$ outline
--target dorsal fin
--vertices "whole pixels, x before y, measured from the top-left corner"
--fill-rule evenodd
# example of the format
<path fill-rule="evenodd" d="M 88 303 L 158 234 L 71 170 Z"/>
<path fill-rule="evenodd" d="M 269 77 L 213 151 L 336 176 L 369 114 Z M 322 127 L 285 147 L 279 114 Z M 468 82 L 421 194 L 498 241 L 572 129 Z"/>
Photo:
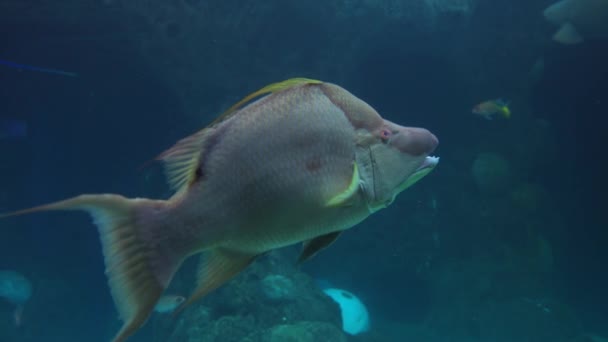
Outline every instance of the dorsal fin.
<path fill-rule="evenodd" d="M 283 81 L 270 84 L 248 95 L 232 106 L 219 116 L 212 124 L 212 125 L 222 121 L 228 118 L 235 112 L 240 109 L 246 104 L 252 100 L 258 97 L 269 94 L 278 92 L 297 86 L 311 84 L 321 84 L 324 82 L 317 80 L 305 78 L 292 78 Z"/>
<path fill-rule="evenodd" d="M 237 111 L 249 102 L 257 97 L 282 91 L 290 88 L 296 86 L 308 84 L 320 84 L 324 82 L 305 78 L 292 78 L 287 80 L 268 85 L 250 94 L 232 106 L 205 128 L 194 134 L 180 140 L 172 147 L 161 154 L 155 159 L 164 162 L 164 167 L 168 183 L 173 190 L 180 192 L 184 190 L 196 180 L 197 176 L 197 169 L 200 164 L 201 156 L 205 153 L 204 148 L 204 142 L 213 131 L 211 128 L 232 116 Z"/>
<path fill-rule="evenodd" d="M 196 133 L 180 140 L 172 147 L 159 155 L 156 159 L 162 161 L 164 165 L 164 170 L 170 187 L 177 192 L 181 192 L 196 180 L 197 174 L 196 170 L 200 163 L 200 159 L 203 152 L 204 142 L 209 134 L 213 131 L 208 128 L 205 128 Z"/>

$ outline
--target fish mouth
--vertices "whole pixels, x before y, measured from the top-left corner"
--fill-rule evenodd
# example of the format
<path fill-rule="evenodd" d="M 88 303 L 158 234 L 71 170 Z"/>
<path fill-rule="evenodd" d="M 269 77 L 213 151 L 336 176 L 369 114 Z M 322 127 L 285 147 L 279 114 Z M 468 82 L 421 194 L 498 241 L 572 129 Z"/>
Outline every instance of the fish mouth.
<path fill-rule="evenodd" d="M 372 213 L 382 208 L 384 208 L 392 203 L 397 195 L 417 182 L 424 177 L 429 173 L 435 168 L 439 161 L 439 157 L 427 156 L 422 162 L 420 166 L 415 170 L 399 185 L 396 188 L 393 192 L 392 197 L 387 201 L 383 201 L 377 198 L 376 199 L 376 203 L 368 203 L 368 209 L 370 213 Z"/>
<path fill-rule="evenodd" d="M 427 156 L 419 167 L 400 185 L 395 193 L 395 196 L 417 182 L 424 177 L 434 169 L 437 165 L 439 161 L 439 157 Z"/>
<path fill-rule="evenodd" d="M 440 158 L 439 157 L 431 156 L 427 156 L 422 163 L 414 172 L 418 172 L 427 169 L 433 169 L 438 163 Z"/>

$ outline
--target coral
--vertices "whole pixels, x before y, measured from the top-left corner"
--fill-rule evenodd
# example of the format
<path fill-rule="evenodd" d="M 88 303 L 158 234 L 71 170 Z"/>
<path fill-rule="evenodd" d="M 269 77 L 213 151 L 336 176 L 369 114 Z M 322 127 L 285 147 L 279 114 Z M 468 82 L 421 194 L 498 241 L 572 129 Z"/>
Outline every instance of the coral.
<path fill-rule="evenodd" d="M 273 336 L 281 336 L 287 330 L 298 330 L 303 327 L 320 326 L 319 331 L 327 331 L 326 325 L 332 327 L 340 333 L 341 319 L 339 307 L 316 286 L 310 277 L 296 269 L 292 258 L 285 258 L 281 251 L 273 251 L 258 260 L 233 280 L 183 312 L 174 330 L 169 326 L 163 326 L 159 335 L 170 336 L 168 342 L 186 341 L 190 342 L 205 341 L 244 341 L 257 342 L 268 341 Z M 270 331 L 279 325 L 285 327 L 276 329 L 274 333 Z M 161 322 L 150 322 L 161 327 Z M 309 325 L 299 322 L 317 322 Z M 272 341 L 278 341 L 275 337 Z"/>
<path fill-rule="evenodd" d="M 261 282 L 261 289 L 266 298 L 272 300 L 284 300 L 288 299 L 293 298 L 296 289 L 295 285 L 291 279 L 282 275 L 276 274 L 272 274 L 263 278 Z"/>
<path fill-rule="evenodd" d="M 262 342 L 314 342 L 321 341 L 346 342 L 346 336 L 337 328 L 331 324 L 323 322 L 312 322 L 304 321 L 293 324 L 285 325 L 278 325 L 270 329 L 264 337 L 263 336 Z"/>

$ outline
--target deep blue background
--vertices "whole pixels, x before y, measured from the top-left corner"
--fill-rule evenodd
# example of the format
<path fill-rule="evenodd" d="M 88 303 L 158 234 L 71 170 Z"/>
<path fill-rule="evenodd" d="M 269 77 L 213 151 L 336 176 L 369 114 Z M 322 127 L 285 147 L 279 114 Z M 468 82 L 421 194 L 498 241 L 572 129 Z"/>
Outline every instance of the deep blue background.
<path fill-rule="evenodd" d="M 159 65 L 151 65 L 125 38 L 97 39 L 61 40 L 61 30 L 46 38 L 48 27 L 30 27 L 1 35 L 0 58 L 29 64 L 66 70 L 80 74 L 75 78 L 16 69 L 0 65 L 0 119 L 20 119 L 29 123 L 28 139 L 0 141 L 1 161 L 0 193 L 8 199 L 0 207 L 11 210 L 56 200 L 85 192 L 115 192 L 130 196 L 163 196 L 165 192 L 158 166 L 140 169 L 142 165 L 178 139 L 198 129 L 185 119 L 188 115 L 178 96 L 158 72 Z M 532 89 L 529 101 L 536 118 L 550 121 L 557 131 L 557 142 L 555 163 L 532 172 L 528 177 L 548 188 L 567 229 L 551 235 L 556 261 L 556 288 L 592 325 L 601 326 L 606 316 L 608 279 L 606 272 L 608 233 L 605 211 L 606 195 L 606 147 L 608 104 L 608 46 L 605 41 L 591 41 L 575 47 L 563 47 L 548 42 L 541 50 L 546 65 L 542 78 Z M 404 121 L 407 125 L 428 127 L 437 135 L 451 165 L 469 165 L 460 159 L 459 149 L 465 149 L 478 139 L 502 133 L 468 116 L 471 105 L 496 93 L 476 86 L 454 55 L 467 56 L 476 61 L 483 53 L 495 57 L 484 59 L 488 69 L 500 69 L 497 75 L 509 74 L 508 58 L 501 55 L 493 33 L 508 31 L 512 22 L 502 19 L 511 13 L 481 4 L 466 37 L 477 42 L 461 43 L 462 52 L 444 55 L 414 31 L 408 36 L 420 38 L 408 43 L 427 47 L 417 52 L 410 48 L 401 48 L 389 37 L 375 40 L 357 60 L 357 73 L 340 80 L 327 80 L 340 83 L 371 104 L 390 119 Z M 111 335 L 117 324 L 103 272 L 103 264 L 96 230 L 84 214 L 52 213 L 0 222 L 0 268 L 18 269 L 33 278 L 54 279 L 61 289 L 37 290 L 53 294 L 47 306 L 29 314 L 32 319 L 47 319 L 53 327 L 43 331 L 57 334 L 69 324 L 79 326 L 84 337 L 97 330 L 105 338 Z M 385 290 L 397 292 L 407 282 L 411 294 L 409 308 L 390 307 L 392 299 L 374 299 L 391 310 L 404 310 L 411 320 L 427 309 L 429 299 L 425 283 L 414 276 L 389 274 L 383 281 Z M 437 169 L 416 192 L 422 197 L 434 190 L 459 181 L 449 167 Z M 373 280 L 354 276 L 353 287 L 376 290 Z M 218 98 L 212 92 L 200 94 L 200 101 L 220 104 Z M 511 89 L 506 75 L 494 83 L 492 87 Z M 453 202 L 442 202 L 444 211 L 455 210 Z M 504 141 L 505 146 L 526 143 L 521 141 Z M 248 80 L 262 86 L 268 79 Z M 387 280 L 402 276 L 394 285 Z M 458 48 L 458 44 L 445 42 L 446 46 Z M 527 54 L 522 48 L 512 54 Z M 483 43 L 478 51 L 469 48 Z M 503 1 L 495 6 L 509 8 Z M 205 113 L 201 122 L 213 116 Z"/>

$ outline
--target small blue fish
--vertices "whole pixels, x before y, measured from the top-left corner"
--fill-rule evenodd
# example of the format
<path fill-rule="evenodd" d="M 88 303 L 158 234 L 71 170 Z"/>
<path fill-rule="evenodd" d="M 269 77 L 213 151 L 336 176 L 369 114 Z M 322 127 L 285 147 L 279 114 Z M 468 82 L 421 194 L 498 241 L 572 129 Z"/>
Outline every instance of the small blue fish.
<path fill-rule="evenodd" d="M 28 131 L 26 122 L 22 120 L 6 119 L 0 119 L 0 140 L 5 139 L 21 139 L 26 137 Z"/>
<path fill-rule="evenodd" d="M 23 70 L 27 70 L 48 73 L 55 74 L 72 77 L 77 77 L 78 75 L 77 73 L 71 72 L 55 69 L 38 67 L 29 65 L 21 64 L 5 60 L 0 60 L 0 65 L 4 65 L 10 67 Z"/>
<path fill-rule="evenodd" d="M 24 306 L 30 298 L 32 294 L 32 284 L 26 277 L 19 273 L 11 270 L 0 270 L 0 297 L 15 305 L 15 311 L 13 312 L 14 324 L 20 327 L 22 323 Z"/>

